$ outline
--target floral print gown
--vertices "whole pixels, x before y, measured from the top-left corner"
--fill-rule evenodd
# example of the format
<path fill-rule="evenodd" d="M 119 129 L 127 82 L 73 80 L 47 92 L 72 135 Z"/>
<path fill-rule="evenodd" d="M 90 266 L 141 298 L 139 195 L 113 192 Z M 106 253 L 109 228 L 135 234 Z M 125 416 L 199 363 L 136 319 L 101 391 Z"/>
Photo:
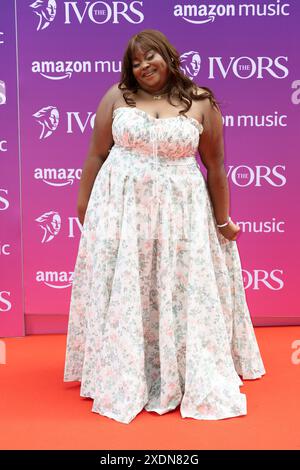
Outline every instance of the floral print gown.
<path fill-rule="evenodd" d="M 139 108 L 123 106 L 114 110 L 112 128 L 114 143 L 94 182 L 85 217 L 75 266 L 70 305 L 64 376 L 64 382 L 81 381 L 80 396 L 93 398 L 92 411 L 127 425 L 143 410 L 164 414 L 179 406 L 181 417 L 215 420 L 247 414 L 246 396 L 239 391 L 244 379 L 259 379 L 265 372 L 246 301 L 237 241 L 228 241 L 218 230 L 205 179 L 195 159 L 203 127 L 196 119 L 180 115 L 173 117 L 157 119 Z"/>

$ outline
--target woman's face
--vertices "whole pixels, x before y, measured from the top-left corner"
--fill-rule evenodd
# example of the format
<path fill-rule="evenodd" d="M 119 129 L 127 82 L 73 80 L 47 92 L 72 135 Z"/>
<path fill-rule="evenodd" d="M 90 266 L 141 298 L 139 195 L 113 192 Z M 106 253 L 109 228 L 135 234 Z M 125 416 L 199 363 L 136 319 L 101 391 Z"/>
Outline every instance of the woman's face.
<path fill-rule="evenodd" d="M 162 56 L 156 51 L 152 49 L 142 51 L 139 46 L 135 51 L 132 62 L 132 68 L 133 74 L 137 81 L 141 87 L 148 91 L 153 91 L 160 90 L 166 83 L 168 76 L 169 71 L 168 66 Z"/>

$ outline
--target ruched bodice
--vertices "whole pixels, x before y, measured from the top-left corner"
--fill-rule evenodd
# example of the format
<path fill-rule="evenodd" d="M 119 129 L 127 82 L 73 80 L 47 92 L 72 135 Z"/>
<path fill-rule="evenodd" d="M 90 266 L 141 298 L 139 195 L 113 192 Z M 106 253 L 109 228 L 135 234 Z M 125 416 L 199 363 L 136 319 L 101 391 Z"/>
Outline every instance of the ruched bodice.
<path fill-rule="evenodd" d="M 138 153 L 153 154 L 153 143 L 155 142 L 158 155 L 173 158 L 191 156 L 195 155 L 198 149 L 200 135 L 203 131 L 203 126 L 194 118 L 180 115 L 166 118 L 156 118 L 139 108 L 126 106 L 116 108 L 113 113 L 113 124 L 112 126 L 113 138 L 116 145 L 127 148 L 134 148 Z"/>

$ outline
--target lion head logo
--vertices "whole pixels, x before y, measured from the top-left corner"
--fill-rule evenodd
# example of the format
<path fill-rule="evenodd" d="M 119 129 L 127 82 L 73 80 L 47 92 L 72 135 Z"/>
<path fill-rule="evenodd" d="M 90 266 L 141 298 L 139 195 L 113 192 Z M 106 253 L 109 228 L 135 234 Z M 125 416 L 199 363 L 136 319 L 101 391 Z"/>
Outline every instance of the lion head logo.
<path fill-rule="evenodd" d="M 38 222 L 43 231 L 43 236 L 42 243 L 48 242 L 52 240 L 59 232 L 61 227 L 61 218 L 57 211 L 50 211 L 43 214 L 39 217 L 34 220 Z"/>
<path fill-rule="evenodd" d="M 48 106 L 40 109 L 40 110 L 33 114 L 33 117 L 35 117 L 37 121 L 42 127 L 42 131 L 40 135 L 40 139 L 44 139 L 51 135 L 55 131 L 58 126 L 59 122 L 59 112 L 57 108 L 53 106 Z"/>
<path fill-rule="evenodd" d="M 199 53 L 195 51 L 190 51 L 186 53 L 185 53 L 180 56 L 180 67 L 185 75 L 189 75 L 193 77 L 197 76 L 200 70 L 201 64 L 201 58 Z"/>
<path fill-rule="evenodd" d="M 54 0 L 37 0 L 31 4 L 30 7 L 34 9 L 34 13 L 39 17 L 39 23 L 37 29 L 38 31 L 47 28 L 51 22 L 53 22 L 54 19 L 56 15 L 56 1 Z"/>

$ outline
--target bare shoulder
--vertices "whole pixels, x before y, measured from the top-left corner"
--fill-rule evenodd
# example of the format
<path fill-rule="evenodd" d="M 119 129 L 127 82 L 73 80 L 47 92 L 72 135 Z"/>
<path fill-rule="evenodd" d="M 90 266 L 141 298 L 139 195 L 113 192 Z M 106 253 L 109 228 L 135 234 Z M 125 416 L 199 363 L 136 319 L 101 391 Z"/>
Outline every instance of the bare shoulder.
<path fill-rule="evenodd" d="M 111 86 L 108 91 L 111 94 L 112 98 L 116 100 L 123 96 L 122 92 L 119 88 L 118 85 L 120 84 L 117 82 Z"/>
<path fill-rule="evenodd" d="M 206 98 L 200 100 L 194 98 L 192 101 L 192 109 L 194 113 L 194 117 L 199 120 L 199 122 L 203 124 L 204 122 L 206 112 L 207 114 L 207 109 L 209 104 L 209 100 L 210 99 Z M 206 90 L 202 88 L 195 84 L 193 84 L 193 85 L 190 89 L 194 94 L 198 96 L 202 94 L 206 93 Z"/>
<path fill-rule="evenodd" d="M 118 95 L 118 91 L 117 85 L 119 84 L 115 84 L 111 86 L 102 94 L 102 95 L 97 107 L 98 109 L 101 108 L 105 107 L 107 110 L 111 110 L 112 111 L 114 103 Z"/>
<path fill-rule="evenodd" d="M 101 98 L 96 111 L 92 135 L 91 137 L 90 146 L 88 154 L 89 156 L 93 156 L 99 158 L 103 161 L 107 158 L 109 151 L 113 144 L 112 125 L 112 113 L 113 105 L 115 97 L 116 89 L 116 84 L 108 88 L 104 93 Z"/>
<path fill-rule="evenodd" d="M 210 99 L 209 98 L 205 98 L 202 100 L 198 101 L 199 105 L 201 108 L 202 113 L 203 117 L 203 121 L 210 124 L 217 125 L 222 127 L 222 114 L 220 108 L 213 105 L 212 104 Z M 200 87 L 197 87 L 196 92 L 197 96 L 207 92 L 208 91 Z"/>
<path fill-rule="evenodd" d="M 199 106 L 201 109 L 203 113 L 208 110 L 211 106 L 209 98 L 204 98 L 201 100 L 195 100 L 195 101 Z M 196 86 L 193 90 L 196 95 L 199 96 L 208 92 L 204 89 L 200 87 Z"/>
<path fill-rule="evenodd" d="M 224 149 L 223 126 L 223 121 L 221 112 L 217 102 L 217 108 L 208 97 L 203 99 L 198 101 L 201 105 L 203 121 L 203 131 L 201 137 L 199 140 L 199 152 L 202 162 L 207 169 L 214 168 L 222 163 L 224 158 Z M 198 93 L 201 94 L 208 91 L 198 86 Z"/>
<path fill-rule="evenodd" d="M 120 103 L 124 102 L 123 93 L 118 87 L 119 83 L 118 82 L 113 85 L 112 85 L 108 91 L 108 92 L 110 95 L 112 103 L 112 110 L 114 110 Z"/>

